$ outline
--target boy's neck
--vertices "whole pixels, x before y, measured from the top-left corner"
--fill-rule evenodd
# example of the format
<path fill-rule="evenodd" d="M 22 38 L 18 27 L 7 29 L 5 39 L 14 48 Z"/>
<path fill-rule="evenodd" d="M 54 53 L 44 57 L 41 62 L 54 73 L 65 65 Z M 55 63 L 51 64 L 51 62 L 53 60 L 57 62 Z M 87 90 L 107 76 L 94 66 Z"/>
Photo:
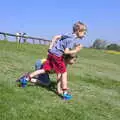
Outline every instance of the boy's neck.
<path fill-rule="evenodd" d="M 78 38 L 76 34 L 74 33 L 72 33 L 75 38 Z"/>

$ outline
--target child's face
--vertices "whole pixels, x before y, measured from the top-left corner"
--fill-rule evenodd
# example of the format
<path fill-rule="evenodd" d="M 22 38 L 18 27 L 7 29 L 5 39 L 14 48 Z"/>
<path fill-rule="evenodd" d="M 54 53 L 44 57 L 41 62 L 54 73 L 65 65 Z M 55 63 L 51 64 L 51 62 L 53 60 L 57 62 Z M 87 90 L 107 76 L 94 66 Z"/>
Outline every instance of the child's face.
<path fill-rule="evenodd" d="M 77 32 L 76 30 L 76 34 L 78 38 L 82 38 L 85 37 L 87 30 L 86 26 L 84 25 L 80 25 L 80 28 Z"/>

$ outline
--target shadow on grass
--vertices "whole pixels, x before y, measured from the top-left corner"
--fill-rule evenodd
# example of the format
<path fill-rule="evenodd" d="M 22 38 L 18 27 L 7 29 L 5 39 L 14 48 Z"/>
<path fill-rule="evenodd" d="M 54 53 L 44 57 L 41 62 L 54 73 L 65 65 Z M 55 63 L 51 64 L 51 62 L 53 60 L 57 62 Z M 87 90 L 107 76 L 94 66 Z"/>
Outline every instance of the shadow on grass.
<path fill-rule="evenodd" d="M 48 90 L 49 91 L 51 91 L 61 98 L 63 97 L 61 95 L 57 93 L 57 86 L 56 88 L 57 83 L 54 81 L 50 81 L 52 82 L 48 85 L 44 85 L 39 83 L 33 84 L 28 84 L 28 86 L 36 86 L 44 88 Z"/>
<path fill-rule="evenodd" d="M 55 81 L 51 81 L 49 85 L 45 85 L 39 82 L 37 83 L 31 83 L 29 82 L 26 87 L 33 87 L 37 86 L 38 87 L 42 87 L 48 90 L 48 91 L 52 91 L 54 93 L 58 96 L 62 98 L 62 96 L 61 95 L 57 93 L 57 86 L 56 88 L 57 83 Z M 19 87 L 21 87 L 21 85 L 19 81 L 19 79 L 15 81 L 19 84 L 16 85 Z"/>

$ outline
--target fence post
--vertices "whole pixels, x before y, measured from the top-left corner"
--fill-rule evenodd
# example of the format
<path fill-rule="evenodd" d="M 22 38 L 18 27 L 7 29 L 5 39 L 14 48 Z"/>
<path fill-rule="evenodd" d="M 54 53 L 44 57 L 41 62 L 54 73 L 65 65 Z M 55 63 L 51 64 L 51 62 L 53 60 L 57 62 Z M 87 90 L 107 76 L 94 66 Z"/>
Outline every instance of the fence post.
<path fill-rule="evenodd" d="M 33 44 L 35 44 L 35 40 L 33 38 L 32 41 L 33 39 Z"/>
<path fill-rule="evenodd" d="M 2 34 L 4 35 L 4 40 L 7 40 L 7 35 L 6 34 Z"/>
<path fill-rule="evenodd" d="M 41 44 L 41 40 L 39 40 L 39 44 Z"/>
<path fill-rule="evenodd" d="M 16 42 L 19 42 L 19 33 L 16 33 Z"/>
<path fill-rule="evenodd" d="M 27 38 L 25 37 L 23 37 L 23 43 L 26 43 L 27 42 Z"/>
<path fill-rule="evenodd" d="M 27 41 L 27 34 L 25 33 L 22 34 L 23 42 L 24 43 L 28 42 Z"/>

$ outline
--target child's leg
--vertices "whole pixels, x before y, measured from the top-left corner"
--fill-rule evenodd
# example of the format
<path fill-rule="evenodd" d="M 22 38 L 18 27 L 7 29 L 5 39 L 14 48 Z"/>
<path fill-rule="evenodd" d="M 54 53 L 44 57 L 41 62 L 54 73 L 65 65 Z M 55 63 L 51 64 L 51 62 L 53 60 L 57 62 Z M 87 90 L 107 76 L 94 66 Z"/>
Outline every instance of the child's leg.
<path fill-rule="evenodd" d="M 63 94 L 62 85 L 61 86 L 62 81 L 61 83 L 62 75 L 61 74 L 57 74 L 57 93 L 59 94 Z"/>
<path fill-rule="evenodd" d="M 29 74 L 29 77 L 32 78 L 36 76 L 37 75 L 44 74 L 45 72 L 45 70 L 44 69 L 40 69 L 38 70 L 37 70 Z"/>
<path fill-rule="evenodd" d="M 22 77 L 22 79 L 27 80 L 25 81 L 30 81 L 34 83 L 37 82 L 35 79 L 31 79 L 37 75 L 44 74 L 45 72 L 45 70 L 44 69 L 40 69 L 38 70 L 37 70 Z"/>
<path fill-rule="evenodd" d="M 64 72 L 62 75 L 62 80 L 61 78 L 62 84 L 62 88 L 64 91 L 65 92 L 66 92 L 68 87 L 67 84 L 67 72 Z"/>
<path fill-rule="evenodd" d="M 62 78 L 61 76 L 62 80 L 61 78 L 63 92 L 63 99 L 68 100 L 70 100 L 72 97 L 72 95 L 68 94 L 68 90 L 67 81 L 67 72 L 65 72 L 62 74 Z"/>

